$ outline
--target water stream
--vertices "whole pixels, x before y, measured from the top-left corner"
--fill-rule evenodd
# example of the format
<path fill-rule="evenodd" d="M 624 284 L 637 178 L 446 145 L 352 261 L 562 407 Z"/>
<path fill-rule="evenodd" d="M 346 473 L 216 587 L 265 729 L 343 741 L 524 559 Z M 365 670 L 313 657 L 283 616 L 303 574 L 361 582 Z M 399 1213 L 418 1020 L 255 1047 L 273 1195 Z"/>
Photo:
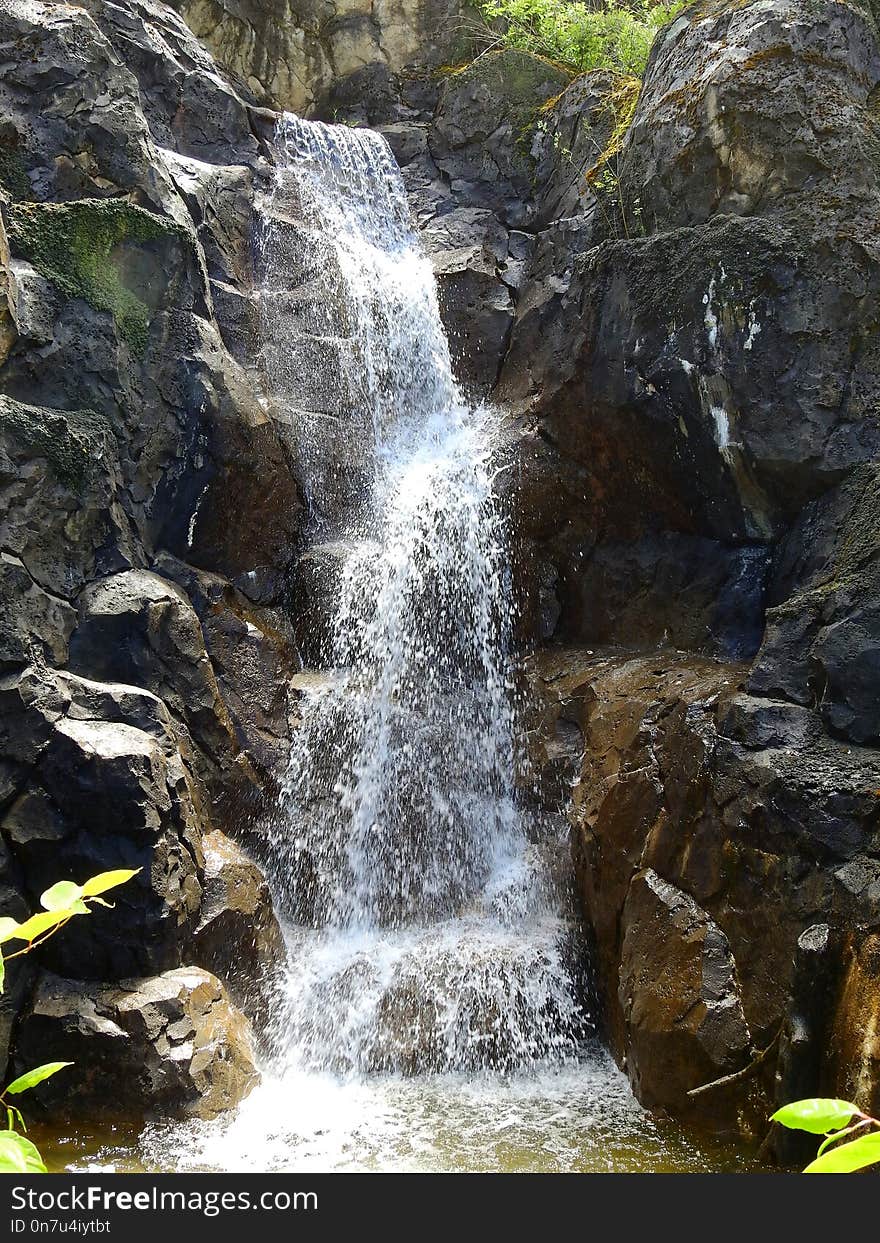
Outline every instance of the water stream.
<path fill-rule="evenodd" d="M 503 501 L 493 467 L 494 412 L 467 404 L 453 378 L 431 267 L 413 231 L 401 178 L 384 139 L 368 131 L 288 119 L 278 128 L 279 166 L 265 210 L 261 296 L 266 374 L 299 448 L 310 513 L 310 537 L 326 605 L 311 646 L 312 672 L 297 679 L 300 721 L 271 838 L 270 877 L 286 931 L 289 960 L 269 1028 L 263 1082 L 233 1116 L 211 1123 L 149 1127 L 135 1150 L 118 1147 L 117 1162 L 166 1169 L 570 1169 L 715 1168 L 729 1161 L 696 1151 L 646 1118 L 595 1037 L 571 888 L 564 824 L 538 811 L 521 790 L 517 700 L 509 671 L 512 603 Z M 103 1143 L 104 1160 L 113 1160 L 113 1140 Z"/>

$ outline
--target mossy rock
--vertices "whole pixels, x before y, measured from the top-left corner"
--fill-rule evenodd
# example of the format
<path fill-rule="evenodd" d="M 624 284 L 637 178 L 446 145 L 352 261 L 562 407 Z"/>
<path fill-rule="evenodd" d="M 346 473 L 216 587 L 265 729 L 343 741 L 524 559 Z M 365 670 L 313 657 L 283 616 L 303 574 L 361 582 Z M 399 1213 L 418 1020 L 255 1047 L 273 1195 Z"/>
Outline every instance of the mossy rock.
<path fill-rule="evenodd" d="M 29 200 L 32 195 L 32 188 L 23 162 L 17 147 L 10 142 L 0 139 L 0 187 L 14 200 Z"/>
<path fill-rule="evenodd" d="M 5 396 L 0 396 L 0 432 L 10 434 L 37 457 L 45 458 L 58 483 L 75 495 L 81 495 L 91 477 L 110 429 L 105 418 L 91 410 L 59 411 L 24 404 Z"/>
<path fill-rule="evenodd" d="M 151 313 L 148 304 L 123 282 L 115 250 L 124 243 L 149 244 L 181 232 L 176 224 L 120 199 L 107 199 L 57 204 L 15 203 L 10 210 L 9 237 L 14 253 L 29 261 L 39 272 L 68 296 L 81 298 L 97 309 L 112 314 L 120 336 L 135 354 L 142 355 L 146 349 Z"/>
<path fill-rule="evenodd" d="M 533 126 L 547 101 L 557 97 L 574 78 L 572 73 L 543 57 L 515 49 L 503 49 L 483 56 L 449 76 L 449 89 L 457 90 L 486 88 L 490 101 L 486 118 L 493 118 L 499 110 L 509 120 L 515 132 L 521 134 Z"/>

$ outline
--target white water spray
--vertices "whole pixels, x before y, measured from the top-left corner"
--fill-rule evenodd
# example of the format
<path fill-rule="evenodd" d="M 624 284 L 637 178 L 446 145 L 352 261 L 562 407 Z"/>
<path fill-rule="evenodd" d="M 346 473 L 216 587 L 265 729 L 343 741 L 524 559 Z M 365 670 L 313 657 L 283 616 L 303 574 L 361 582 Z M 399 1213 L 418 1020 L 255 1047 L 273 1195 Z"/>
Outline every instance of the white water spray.
<path fill-rule="evenodd" d="M 264 303 L 269 379 L 276 392 L 293 397 L 300 347 L 282 348 L 291 338 L 289 275 L 296 265 L 291 253 L 308 236 L 311 311 L 300 298 L 298 321 L 338 359 L 333 436 L 314 450 L 314 414 L 299 415 L 302 438 L 312 444 L 305 466 L 317 533 L 348 549 L 338 576 L 326 653 L 327 675 L 305 691 L 274 843 L 275 880 L 291 920 L 292 966 L 275 1039 L 289 1066 L 339 1072 L 514 1069 L 575 1058 L 586 1019 L 567 960 L 571 930 L 552 868 L 558 841 L 527 833 L 514 788 L 516 742 L 508 659 L 511 606 L 503 514 L 492 486 L 492 412 L 466 405 L 454 380 L 431 269 L 411 226 L 403 184 L 384 139 L 370 132 L 289 119 L 279 130 L 280 161 L 266 237 Z M 344 417 L 358 486 L 342 496 L 329 485 Z"/>

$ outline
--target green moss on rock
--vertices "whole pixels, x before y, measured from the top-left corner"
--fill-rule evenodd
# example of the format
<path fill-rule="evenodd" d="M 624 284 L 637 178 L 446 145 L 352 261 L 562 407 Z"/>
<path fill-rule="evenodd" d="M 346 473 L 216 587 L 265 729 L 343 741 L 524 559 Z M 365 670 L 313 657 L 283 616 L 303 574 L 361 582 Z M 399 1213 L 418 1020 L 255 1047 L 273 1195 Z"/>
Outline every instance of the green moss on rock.
<path fill-rule="evenodd" d="M 81 495 L 86 484 L 91 478 L 109 427 L 107 420 L 92 410 L 58 411 L 27 405 L 4 396 L 0 398 L 0 431 L 13 436 L 35 456 L 44 458 L 58 482 L 74 494 Z"/>
<path fill-rule="evenodd" d="M 18 151 L 14 145 L 7 141 L 0 140 L 0 185 L 13 200 L 28 200 L 32 195 L 32 188 L 24 164 Z"/>
<path fill-rule="evenodd" d="M 151 243 L 178 232 L 178 225 L 120 199 L 108 199 L 56 204 L 15 203 L 11 208 L 9 237 L 14 251 L 30 262 L 43 275 L 69 296 L 81 298 L 97 309 L 113 314 L 119 334 L 136 354 L 142 355 L 146 348 L 150 319 L 150 307 L 122 281 L 113 251 L 123 243 Z"/>

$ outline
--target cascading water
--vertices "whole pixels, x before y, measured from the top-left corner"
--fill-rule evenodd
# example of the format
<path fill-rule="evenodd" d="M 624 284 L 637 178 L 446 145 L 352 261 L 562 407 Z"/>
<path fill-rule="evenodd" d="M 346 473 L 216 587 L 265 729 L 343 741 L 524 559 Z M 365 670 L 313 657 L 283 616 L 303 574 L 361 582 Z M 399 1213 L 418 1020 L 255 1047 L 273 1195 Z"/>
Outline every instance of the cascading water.
<path fill-rule="evenodd" d="M 454 382 L 431 270 L 412 229 L 400 175 L 383 138 L 373 133 L 288 119 L 278 129 L 278 172 L 265 211 L 262 298 L 265 373 L 298 452 L 311 515 L 312 561 L 321 568 L 325 601 L 304 638 L 314 669 L 298 678 L 300 719 L 272 839 L 271 879 L 286 926 L 289 962 L 270 1033 L 274 1050 L 259 1086 L 230 1119 L 190 1124 L 184 1143 L 178 1127 L 151 1127 L 141 1139 L 141 1158 L 148 1166 L 211 1169 L 591 1169 L 672 1167 L 665 1145 L 605 1053 L 586 1042 L 590 1024 L 575 964 L 584 957 L 569 912 L 567 850 L 559 825 L 522 807 L 516 791 L 518 730 L 508 659 L 512 610 L 503 513 L 493 485 L 493 414 L 466 404 Z"/>
<path fill-rule="evenodd" d="M 571 934 L 552 867 L 556 841 L 528 838 L 514 790 L 516 744 L 508 659 L 511 602 L 502 514 L 492 486 L 492 414 L 465 404 L 453 376 L 430 266 L 411 227 L 403 184 L 384 138 L 374 133 L 286 118 L 281 130 L 282 160 L 273 202 L 276 222 L 292 207 L 308 229 L 325 278 L 312 323 L 348 343 L 345 403 L 352 442 L 360 458 L 360 488 L 333 508 L 322 480 L 329 463 L 311 458 L 309 476 L 316 484 L 315 527 L 342 548 L 326 656 L 328 677 L 305 691 L 274 843 L 276 881 L 299 928 L 292 935 L 292 968 L 275 1038 L 292 1063 L 319 1069 L 401 1071 L 512 1068 L 575 1057 L 587 1022 L 566 957 Z M 290 381 L 289 358 L 278 348 L 291 267 L 284 225 L 267 229 L 264 299 L 272 386 L 281 392 Z"/>

